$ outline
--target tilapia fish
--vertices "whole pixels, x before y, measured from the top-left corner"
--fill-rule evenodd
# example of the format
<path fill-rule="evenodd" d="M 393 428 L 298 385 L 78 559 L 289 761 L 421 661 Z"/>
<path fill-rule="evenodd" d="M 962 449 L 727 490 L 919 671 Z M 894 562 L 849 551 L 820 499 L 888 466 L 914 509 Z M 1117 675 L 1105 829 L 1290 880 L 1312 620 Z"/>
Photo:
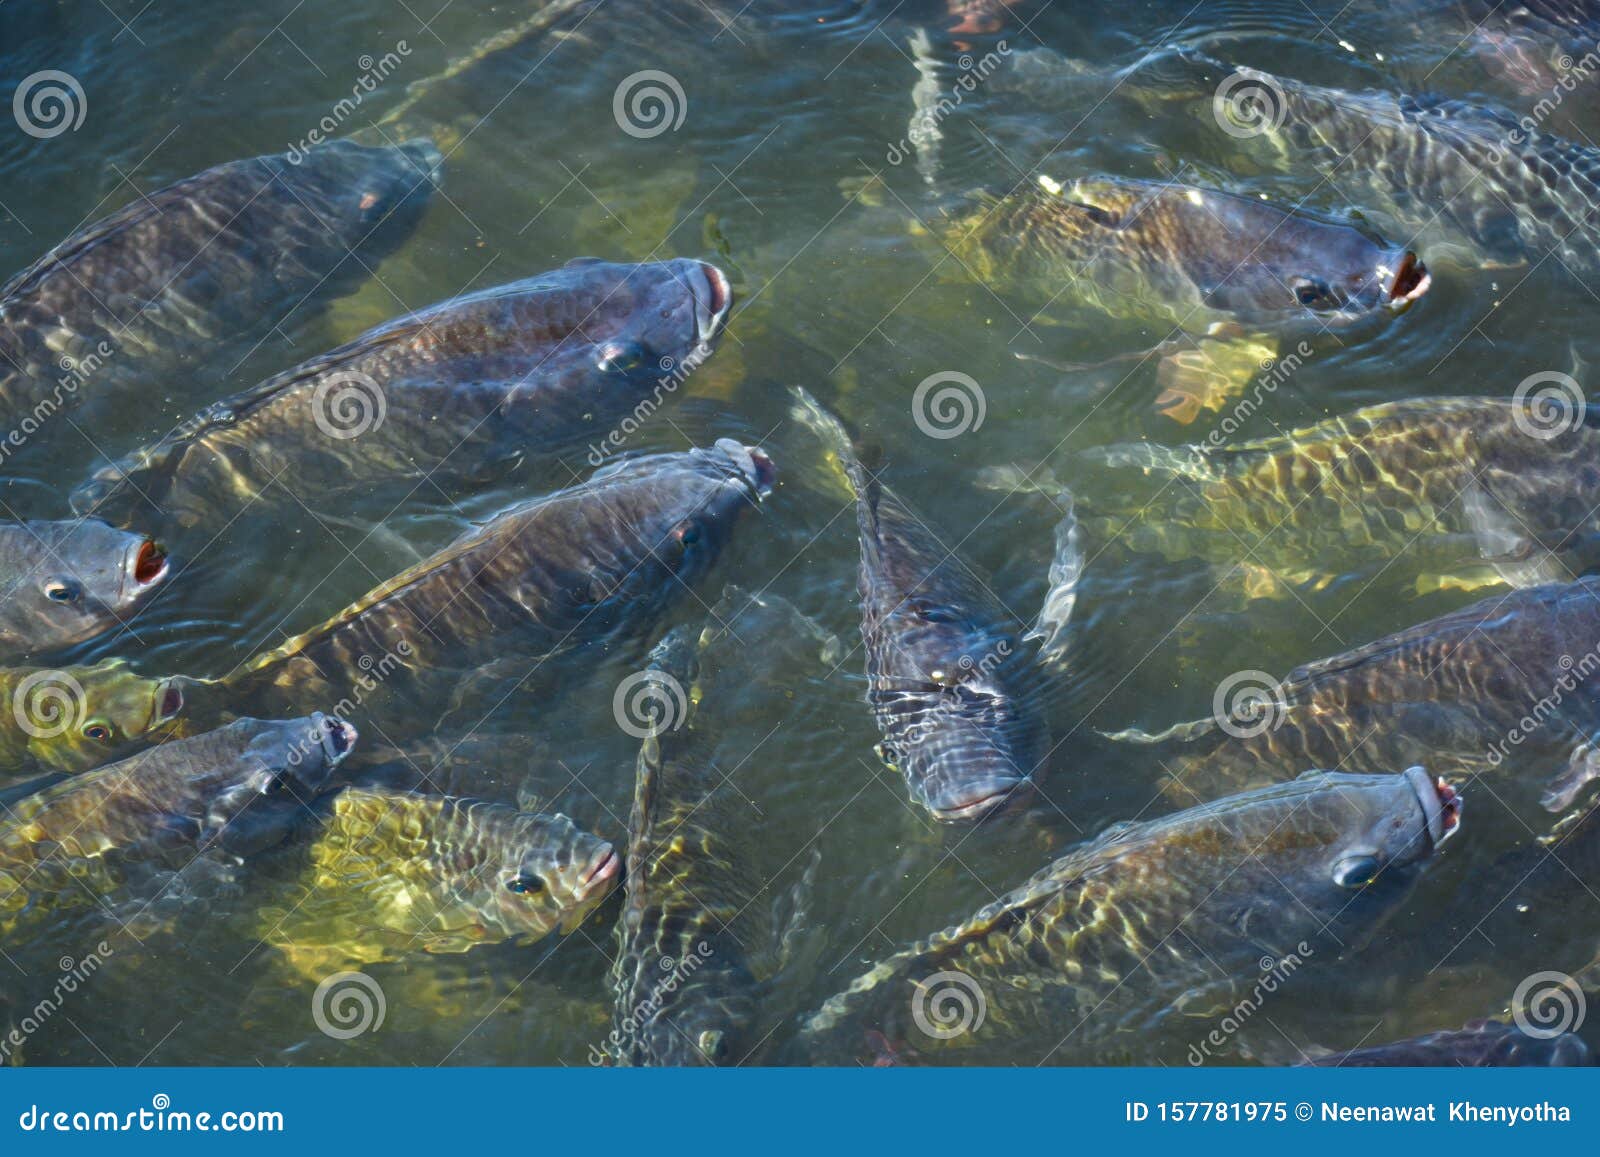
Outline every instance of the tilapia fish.
<path fill-rule="evenodd" d="M 1140 443 L 1092 452 L 1111 466 L 1141 469 L 1152 485 L 1113 485 L 1092 492 L 1093 522 L 1109 537 L 1174 559 L 1197 557 L 1225 566 L 1237 562 L 1246 551 L 1288 579 L 1317 581 L 1368 565 L 1420 559 L 1455 573 L 1458 582 L 1530 584 L 1570 577 L 1587 562 L 1600 525 L 1600 417 L 1573 400 L 1449 398 L 1406 401 L 1372 407 L 1281 436 L 1227 445 L 1199 444 L 1175 449 Z"/>
<path fill-rule="evenodd" d="M 378 701 L 402 706 L 382 719 L 386 736 L 407 735 L 408 722 L 432 726 L 416 716 L 416 696 L 452 686 L 470 670 L 503 668 L 511 683 L 528 677 L 543 660 L 566 651 L 630 637 L 648 626 L 714 562 L 742 513 L 769 493 L 775 477 L 774 465 L 762 451 L 724 438 L 711 448 L 639 457 L 604 468 L 587 482 L 513 508 L 363 597 L 327 622 L 258 657 L 219 684 L 199 685 L 196 695 L 221 695 L 230 706 L 259 710 L 262 703 L 332 703 L 371 712 Z"/>
<path fill-rule="evenodd" d="M 306 718 L 277 721 L 243 719 L 217 731 L 172 742 L 58 784 L 11 804 L 0 821 L 0 926 L 11 928 L 31 914 L 99 903 L 125 883 L 140 863 L 180 868 L 196 856 L 211 849 L 236 858 L 251 855 L 282 841 L 328 784 L 356 740 L 356 729 L 319 713 Z"/>
<path fill-rule="evenodd" d="M 285 156 L 264 156 L 223 164 L 137 199 L 124 209 L 79 231 L 0 288 L 0 412 L 9 426 L 24 418 L 40 423 L 64 405 L 190 367 L 225 341 L 245 344 L 265 335 L 308 295 L 329 296 L 347 289 L 415 225 L 437 182 L 440 154 L 429 142 L 416 141 L 393 147 L 367 147 L 339 141 L 308 151 L 297 163 Z"/>
<path fill-rule="evenodd" d="M 1600 578 L 1509 591 L 1340 655 L 1296 668 L 1276 686 L 1220 704 L 1218 716 L 1176 726 L 1156 735 L 1126 730 L 1113 737 L 1163 748 L 1161 763 L 1171 773 L 1166 790 L 1178 801 L 1206 800 L 1242 787 L 1285 779 L 1307 766 L 1335 766 L 1354 771 L 1377 771 L 1416 760 L 1449 777 L 1496 774 L 1495 795 L 1519 802 L 1526 793 L 1552 811 L 1565 810 L 1600 772 L 1600 694 L 1592 677 L 1600 667 Z"/>
<path fill-rule="evenodd" d="M 240 507 L 261 499 L 312 504 L 341 493 L 404 499 L 425 477 L 452 493 L 526 455 L 604 441 L 607 433 L 639 406 L 660 406 L 708 355 L 731 306 L 729 281 L 716 267 L 690 260 L 624 266 L 585 258 L 554 271 L 442 303 L 378 327 L 347 344 L 210 407 L 172 435 L 100 471 L 72 497 L 78 511 L 115 512 L 119 521 L 175 519 L 180 525 L 226 522 Z M 601 446 L 591 457 L 609 456 L 613 447 Z"/>
<path fill-rule="evenodd" d="M 501 803 L 353 786 L 335 796 L 309 850 L 309 864 L 292 900 L 285 907 L 263 909 L 264 940 L 319 977 L 339 968 L 399 958 L 410 952 L 458 953 L 480 943 L 534 942 L 556 931 L 573 932 L 619 883 L 622 862 L 610 843 L 585 831 L 564 815 L 522 812 Z"/>
<path fill-rule="evenodd" d="M 1452 789 L 1415 768 L 1399 775 L 1369 776 L 1322 772 L 1149 822 L 1125 825 L 1062 857 L 1019 888 L 960 923 L 891 956 L 825 1003 L 804 1025 L 802 1039 L 816 1062 L 845 1063 L 870 1058 L 872 1041 L 886 1041 L 903 1055 L 981 1063 L 1047 1062 L 1061 1064 L 1161 1058 L 1168 1045 L 1176 1056 L 1213 1009 L 1220 1018 L 1268 964 L 1294 955 L 1309 966 L 1359 946 L 1398 907 L 1439 846 L 1459 826 L 1460 804 Z"/>
<path fill-rule="evenodd" d="M 81 772 L 112 762 L 156 741 L 166 733 L 185 705 L 177 680 L 139 676 L 121 660 L 106 660 L 91 666 L 0 669 L 0 787 L 43 774 Z"/>
<path fill-rule="evenodd" d="M 151 539 L 115 529 L 96 519 L 71 521 L 25 521 L 0 524 L 0 658 L 10 658 L 62 648 L 94 637 L 132 618 L 168 576 L 166 552 Z"/>
<path fill-rule="evenodd" d="M 913 801 L 942 821 L 976 820 L 1003 808 L 1026 804 L 1045 773 L 1051 742 L 1043 710 L 1042 672 L 1022 627 L 994 595 L 986 578 L 977 574 L 859 460 L 844 427 L 803 391 L 796 391 L 795 416 L 818 434 L 845 474 L 855 499 L 861 550 L 858 580 L 870 704 L 883 738 L 879 753 L 885 764 L 903 774 Z"/>
<path fill-rule="evenodd" d="M 1570 1032 L 1552 1036 L 1530 1034 L 1514 1026 L 1491 1020 L 1471 1022 L 1460 1030 L 1440 1031 L 1405 1040 L 1318 1057 L 1308 1064 L 1325 1067 L 1507 1067 L 1514 1066 L 1551 1067 L 1591 1066 L 1597 1063 L 1594 1052 L 1582 1038 Z"/>

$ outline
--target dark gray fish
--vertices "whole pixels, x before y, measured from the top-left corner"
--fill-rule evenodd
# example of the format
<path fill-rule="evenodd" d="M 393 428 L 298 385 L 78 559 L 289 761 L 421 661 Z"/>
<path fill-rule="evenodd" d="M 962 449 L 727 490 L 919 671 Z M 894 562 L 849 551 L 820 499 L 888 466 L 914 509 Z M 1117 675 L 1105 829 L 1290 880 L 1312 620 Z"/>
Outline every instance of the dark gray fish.
<path fill-rule="evenodd" d="M 816 1064 L 870 1060 L 874 1040 L 918 1054 L 973 1063 L 1100 1063 L 1179 1056 L 1200 1018 L 1224 1015 L 1269 965 L 1292 956 L 1308 964 L 1358 948 L 1397 909 L 1442 842 L 1458 829 L 1461 808 L 1453 790 L 1415 767 L 1402 774 L 1371 776 L 1321 772 L 1151 821 L 1123 825 L 1058 859 L 1025 884 L 971 917 L 891 956 L 825 1003 L 803 1026 L 802 1040 Z M 1037 1045 L 1037 1052 L 1018 1053 L 1019 1044 Z"/>
<path fill-rule="evenodd" d="M 84 519 L 73 521 L 29 521 L 0 523 L 0 659 L 6 660 L 65 647 L 97 636 L 131 619 L 167 578 L 169 567 L 164 549 L 149 538 L 115 529 L 98 520 Z"/>
<path fill-rule="evenodd" d="M 305 718 L 277 721 L 242 719 L 216 731 L 168 743 L 60 783 L 11 804 L 0 822 L 0 925 L 9 935 L 23 918 L 99 902 L 123 885 L 133 864 L 154 863 L 178 867 L 210 849 L 236 857 L 252 855 L 281 842 L 324 790 L 358 738 L 354 727 L 318 713 Z"/>
<path fill-rule="evenodd" d="M 1320 1067 L 1557 1067 L 1590 1066 L 1598 1063 L 1591 1047 L 1573 1032 L 1553 1036 L 1534 1036 L 1515 1026 L 1489 1020 L 1469 1022 L 1463 1029 L 1436 1032 L 1405 1040 L 1326 1055 L 1306 1063 Z"/>
<path fill-rule="evenodd" d="M 440 696 L 467 674 L 490 665 L 511 683 L 530 677 L 541 663 L 556 654 L 631 638 L 646 629 L 710 567 L 728 540 L 741 514 L 770 492 L 776 469 L 763 451 L 724 438 L 711 448 L 639 457 L 604 468 L 587 482 L 513 508 L 374 590 L 330 620 L 260 656 L 220 682 L 195 690 L 219 695 L 234 709 L 260 710 L 262 704 L 331 703 L 342 718 L 357 706 L 369 714 L 380 701 L 397 708 L 383 717 L 384 734 L 393 739 L 434 721 L 417 718 L 418 695 Z"/>
<path fill-rule="evenodd" d="M 796 390 L 795 416 L 816 432 L 847 478 L 856 501 L 861 548 L 858 582 L 869 686 L 867 696 L 883 738 L 879 753 L 887 765 L 904 775 L 912 800 L 943 821 L 975 820 L 1004 808 L 1025 805 L 1045 773 L 1051 738 L 1043 716 L 1041 673 L 1023 628 L 997 600 L 985 580 L 947 549 L 930 528 L 859 462 L 844 427 L 803 391 Z"/>
<path fill-rule="evenodd" d="M 248 503 L 300 500 L 314 506 L 331 495 L 354 495 L 370 502 L 407 495 L 425 477 L 455 495 L 474 481 L 527 455 L 601 442 L 640 406 L 648 413 L 668 400 L 709 353 L 732 304 L 729 282 L 718 268 L 689 259 L 627 266 L 584 257 L 548 273 L 453 299 L 375 328 L 350 343 L 211 406 L 165 439 L 101 470 L 72 496 L 79 512 L 114 513 L 119 522 L 172 519 L 181 525 L 221 524 Z M 606 444 L 590 452 L 595 465 L 615 449 Z"/>
<path fill-rule="evenodd" d="M 368 147 L 336 141 L 299 156 L 264 156 L 224 164 L 168 186 L 79 231 L 0 287 L 0 412 L 6 424 L 30 435 L 62 407 L 191 368 L 214 353 L 220 342 L 247 343 L 265 335 L 307 296 L 336 296 L 364 277 L 369 264 L 403 238 L 417 222 L 437 182 L 440 154 L 429 142 L 415 141 L 393 147 Z"/>
<path fill-rule="evenodd" d="M 1550 811 L 1565 810 L 1600 772 L 1600 682 L 1591 677 L 1600 671 L 1600 578 L 1512 590 L 1345 653 L 1300 667 L 1275 686 L 1220 706 L 1219 716 L 1176 726 L 1158 735 L 1126 730 L 1113 737 L 1166 748 L 1161 763 L 1170 770 L 1169 794 L 1179 800 L 1209 799 L 1243 787 L 1286 779 L 1308 764 L 1374 772 L 1416 760 L 1451 778 L 1498 773 L 1495 793 L 1510 800 L 1532 790 Z"/>

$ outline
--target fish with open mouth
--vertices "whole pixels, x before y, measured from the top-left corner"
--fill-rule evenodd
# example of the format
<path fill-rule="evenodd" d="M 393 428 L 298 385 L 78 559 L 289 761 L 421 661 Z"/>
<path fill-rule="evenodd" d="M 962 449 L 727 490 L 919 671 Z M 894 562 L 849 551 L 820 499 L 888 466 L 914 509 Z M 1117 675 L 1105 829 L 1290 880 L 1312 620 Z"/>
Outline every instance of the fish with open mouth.
<path fill-rule="evenodd" d="M 1205 800 L 1252 785 L 1283 780 L 1308 763 L 1366 772 L 1418 761 L 1450 777 L 1493 775 L 1496 796 L 1520 807 L 1526 794 L 1550 811 L 1564 811 L 1600 773 L 1600 697 L 1591 678 L 1600 666 L 1600 577 L 1510 591 L 1293 671 L 1275 686 L 1219 705 L 1218 715 L 1153 734 L 1130 728 L 1111 738 L 1161 749 L 1168 794 L 1177 801 Z"/>
<path fill-rule="evenodd" d="M 1439 586 L 1530 585 L 1575 577 L 1590 565 L 1600 525 L 1600 416 L 1575 400 L 1531 397 L 1524 399 L 1460 398 L 1417 399 L 1375 406 L 1278 436 L 1229 444 L 1204 443 L 1176 448 L 1140 443 L 1091 451 L 1087 456 L 1150 478 L 1150 487 L 1119 483 L 1087 493 L 1093 524 L 1129 547 L 1179 559 L 1197 557 L 1231 569 L 1245 550 L 1284 583 L 1320 585 L 1360 567 L 1419 561 L 1418 590 Z"/>
<path fill-rule="evenodd" d="M 283 720 L 241 719 L 224 728 L 166 744 L 53 785 L 10 804 L 0 819 L 0 925 L 10 929 L 31 915 L 98 904 L 126 883 L 137 864 L 181 868 L 203 852 L 243 859 L 283 841 L 324 791 L 358 739 L 356 728 L 318 712 L 306 718 Z"/>
<path fill-rule="evenodd" d="M 1317 1057 L 1305 1063 L 1319 1067 L 1561 1067 L 1590 1066 L 1600 1063 L 1589 1045 L 1574 1033 L 1532 1035 L 1519 1027 L 1492 1020 L 1471 1021 L 1461 1029 L 1435 1032 L 1407 1039 Z"/>
<path fill-rule="evenodd" d="M 261 704 L 358 703 L 371 715 L 380 703 L 396 705 L 381 721 L 386 738 L 405 737 L 435 721 L 418 718 L 419 695 L 444 695 L 468 676 L 514 684 L 531 676 L 545 660 L 564 652 L 634 639 L 712 565 L 744 512 L 759 505 L 775 484 L 776 468 L 764 451 L 723 438 L 712 447 L 637 457 L 603 468 L 582 484 L 516 506 L 372 591 L 326 622 L 259 656 L 220 681 L 197 681 L 190 696 L 226 710 L 261 710 Z"/>
<path fill-rule="evenodd" d="M 1070 321 L 1072 311 L 1091 310 L 1112 318 L 1171 327 L 1178 351 L 1164 353 L 1158 375 L 1166 388 L 1157 406 L 1180 422 L 1192 422 L 1202 409 L 1214 409 L 1276 352 L 1278 335 L 1405 311 L 1428 291 L 1432 279 L 1414 251 L 1388 243 L 1351 224 L 1220 190 L 1176 183 L 1097 176 L 1062 182 L 1041 175 L 1038 184 L 948 215 L 938 231 L 963 266 L 995 291 L 1024 298 L 1046 316 Z M 1242 365 L 1228 354 L 1249 351 Z"/>
<path fill-rule="evenodd" d="M 359 786 L 345 789 L 333 797 L 308 849 L 309 862 L 289 903 L 261 909 L 264 939 L 309 975 L 325 976 L 332 970 L 400 958 L 411 952 L 458 953 L 480 943 L 534 943 L 555 932 L 572 933 L 619 884 L 622 861 L 610 843 L 580 828 L 565 815 L 523 812 L 502 803 Z"/>
<path fill-rule="evenodd" d="M 89 666 L 80 665 L 55 668 L 0 668 L 0 786 L 14 784 L 40 775 L 82 772 L 121 759 L 169 734 L 184 708 L 184 696 L 178 679 L 147 677 L 134 672 L 122 659 L 111 659 Z"/>
<path fill-rule="evenodd" d="M 1368 775 L 1322 772 L 1146 822 L 1124 824 L 1061 857 L 1020 887 L 963 921 L 892 955 L 826 1002 L 803 1026 L 801 1040 L 813 1063 L 849 1063 L 869 1057 L 872 1040 L 902 1042 L 918 1055 L 963 1063 L 1144 1063 L 1182 1055 L 1202 1017 L 1226 1015 L 1268 964 L 1294 955 L 1308 965 L 1358 949 L 1397 908 L 1438 850 L 1460 827 L 1460 800 L 1449 786 L 1414 767 L 1402 774 Z"/>
<path fill-rule="evenodd" d="M 9 660 L 66 647 L 100 635 L 133 617 L 168 577 L 169 565 L 165 550 L 152 539 L 113 528 L 100 520 L 84 519 L 73 521 L 25 521 L 0 523 L 0 658 Z"/>
<path fill-rule="evenodd" d="M 329 496 L 352 495 L 373 503 L 407 496 L 425 479 L 453 494 L 527 456 L 601 442 L 624 418 L 661 405 L 709 355 L 732 306 L 728 278 L 713 265 L 687 259 L 634 265 L 581 258 L 553 271 L 441 303 L 377 327 L 347 344 L 211 406 L 163 440 L 103 468 L 73 494 L 74 508 L 127 522 L 173 519 L 181 526 L 220 525 L 249 503 L 300 500 L 314 507 Z M 608 445 L 589 455 L 595 465 L 614 450 Z"/>
<path fill-rule="evenodd" d="M 885 764 L 903 775 L 913 801 L 941 821 L 974 820 L 1028 803 L 1045 772 L 1051 743 L 1042 700 L 1043 670 L 1026 630 L 995 597 L 987 581 L 951 552 L 931 529 L 861 462 L 843 425 L 803 390 L 795 389 L 793 415 L 816 433 L 846 478 L 856 507 L 861 553 L 858 581 L 870 705 L 883 738 L 878 751 Z M 1040 627 L 1035 631 L 1046 636 L 1060 631 Z"/>
<path fill-rule="evenodd" d="M 247 344 L 267 334 L 306 298 L 326 299 L 346 290 L 417 224 L 439 178 L 440 153 L 425 140 L 372 148 L 340 141 L 309 150 L 297 162 L 286 156 L 263 156 L 223 164 L 146 195 L 65 240 L 0 288 L 0 421 L 26 433 L 41 427 L 60 409 L 203 364 L 224 343 Z"/>

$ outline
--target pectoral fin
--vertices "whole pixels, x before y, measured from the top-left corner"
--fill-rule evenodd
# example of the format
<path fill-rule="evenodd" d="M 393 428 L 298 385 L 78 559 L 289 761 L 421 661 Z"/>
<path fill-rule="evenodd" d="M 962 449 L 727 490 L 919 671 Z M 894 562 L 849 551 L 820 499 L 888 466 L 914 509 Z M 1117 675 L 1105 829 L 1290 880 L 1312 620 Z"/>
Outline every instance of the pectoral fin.
<path fill-rule="evenodd" d="M 1184 425 L 1192 424 L 1203 412 L 1215 412 L 1242 393 L 1246 385 L 1275 359 L 1278 347 L 1275 340 L 1260 335 L 1226 340 L 1202 339 L 1190 348 L 1162 357 L 1158 369 L 1158 382 L 1163 388 L 1155 403 L 1157 411 Z"/>

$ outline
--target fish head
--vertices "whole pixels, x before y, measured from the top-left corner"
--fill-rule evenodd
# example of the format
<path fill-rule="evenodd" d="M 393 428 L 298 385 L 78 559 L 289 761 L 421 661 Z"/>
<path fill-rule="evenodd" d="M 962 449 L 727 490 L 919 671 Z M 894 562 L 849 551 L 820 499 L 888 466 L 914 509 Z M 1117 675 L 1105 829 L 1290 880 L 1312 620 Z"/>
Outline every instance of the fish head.
<path fill-rule="evenodd" d="M 395 145 L 367 146 L 347 140 L 332 141 L 273 161 L 284 173 L 283 181 L 299 202 L 313 212 L 332 234 L 371 241 L 374 234 L 401 237 L 416 224 L 441 180 L 443 155 L 431 141 L 417 138 Z"/>
<path fill-rule="evenodd" d="M 5 528 L 6 551 L 20 562 L 10 583 L 0 592 L 0 639 L 16 649 L 30 652 L 52 650 L 89 639 L 126 621 L 146 602 L 169 576 L 169 563 L 164 549 L 151 539 L 113 527 L 95 518 L 72 522 L 31 522 Z"/>
<path fill-rule="evenodd" d="M 238 730 L 245 742 L 232 768 L 218 771 L 232 780 L 210 801 L 202 831 L 202 844 L 214 844 L 240 858 L 278 844 L 301 818 L 309 815 L 309 806 L 332 786 L 336 769 L 349 756 L 359 736 L 353 725 L 319 712 L 307 717 L 290 720 L 240 720 L 229 726 Z"/>
<path fill-rule="evenodd" d="M 499 857 L 482 876 L 494 899 L 486 916 L 512 936 L 535 941 L 559 929 L 563 934 L 573 932 L 619 884 L 623 861 L 610 843 L 584 830 L 564 815 L 521 813 L 493 841 Z"/>
<path fill-rule="evenodd" d="M 79 772 L 116 761 L 153 742 L 168 729 L 184 708 L 184 697 L 177 680 L 143 676 L 130 669 L 124 660 L 116 659 L 93 664 L 49 669 L 13 669 L 0 676 L 0 684 L 9 690 L 12 711 L 0 713 L 0 719 L 17 733 L 18 742 L 39 765 L 55 772 Z"/>
<path fill-rule="evenodd" d="M 755 1002 L 748 994 L 751 987 L 748 977 L 725 980 L 717 978 L 715 964 L 703 965 L 700 971 L 683 976 L 684 962 L 661 959 L 655 980 L 659 989 L 673 986 L 669 1013 L 652 1017 L 639 1026 L 633 1051 L 637 1060 L 659 1067 L 735 1067 L 747 1059 L 760 1042 L 752 1039 L 751 1027 L 756 1018 Z"/>

